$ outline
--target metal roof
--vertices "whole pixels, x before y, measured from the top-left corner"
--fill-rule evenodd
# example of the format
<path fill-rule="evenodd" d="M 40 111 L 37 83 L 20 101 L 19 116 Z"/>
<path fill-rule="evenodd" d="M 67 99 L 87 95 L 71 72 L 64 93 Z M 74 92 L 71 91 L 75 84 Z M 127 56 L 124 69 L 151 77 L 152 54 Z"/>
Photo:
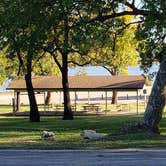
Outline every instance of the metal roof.
<path fill-rule="evenodd" d="M 142 89 L 145 83 L 145 79 L 144 76 L 135 76 L 127 75 L 125 76 L 69 76 L 69 84 L 70 90 L 85 91 L 89 90 L 91 91 L 95 90 L 99 91 L 108 90 L 115 90 L 113 89 L 120 90 L 131 90 Z M 62 77 L 60 76 L 33 76 L 32 79 L 33 86 L 35 91 L 58 91 L 62 90 Z M 26 91 L 26 87 L 25 80 L 23 77 L 19 78 L 20 77 L 16 78 L 11 82 L 7 88 L 9 90 L 22 91 Z"/>

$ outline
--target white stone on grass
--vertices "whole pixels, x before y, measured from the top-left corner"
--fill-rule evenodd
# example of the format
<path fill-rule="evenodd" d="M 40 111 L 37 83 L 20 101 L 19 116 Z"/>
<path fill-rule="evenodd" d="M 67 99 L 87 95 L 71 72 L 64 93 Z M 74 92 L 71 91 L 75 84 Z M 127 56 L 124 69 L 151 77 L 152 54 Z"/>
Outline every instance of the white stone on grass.
<path fill-rule="evenodd" d="M 97 131 L 91 130 L 84 130 L 81 132 L 81 136 L 85 139 L 89 139 L 94 140 L 101 139 L 103 136 L 99 133 L 95 132 Z"/>
<path fill-rule="evenodd" d="M 41 139 L 43 140 L 54 141 L 55 139 L 55 134 L 53 132 L 43 131 L 41 134 Z"/>

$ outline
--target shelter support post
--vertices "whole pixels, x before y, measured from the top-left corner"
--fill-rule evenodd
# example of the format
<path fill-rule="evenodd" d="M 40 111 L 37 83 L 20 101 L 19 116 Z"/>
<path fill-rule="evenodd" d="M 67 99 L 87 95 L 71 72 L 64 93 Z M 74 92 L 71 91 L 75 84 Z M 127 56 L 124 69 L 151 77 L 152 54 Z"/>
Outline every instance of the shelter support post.
<path fill-rule="evenodd" d="M 14 90 L 14 97 L 12 99 L 13 112 L 13 116 L 15 114 L 16 110 L 16 92 Z"/>
<path fill-rule="evenodd" d="M 19 112 L 20 110 L 20 93 L 22 92 L 16 92 L 16 112 Z"/>
<path fill-rule="evenodd" d="M 44 93 L 44 111 L 46 111 L 46 105 L 45 101 L 46 97 L 45 92 Z"/>
<path fill-rule="evenodd" d="M 88 90 L 88 104 L 90 104 L 90 92 Z"/>
<path fill-rule="evenodd" d="M 61 94 L 61 90 L 59 93 L 59 104 L 62 104 Z"/>
<path fill-rule="evenodd" d="M 107 95 L 107 91 L 105 91 L 105 111 L 107 111 L 108 107 L 108 100 Z"/>
<path fill-rule="evenodd" d="M 77 107 L 76 109 L 77 105 L 77 94 L 75 90 L 75 104 L 74 102 L 75 107 L 74 108 L 76 113 Z"/>
<path fill-rule="evenodd" d="M 136 92 L 137 92 L 137 116 L 139 112 L 138 113 L 139 102 L 138 93 L 138 88 Z"/>

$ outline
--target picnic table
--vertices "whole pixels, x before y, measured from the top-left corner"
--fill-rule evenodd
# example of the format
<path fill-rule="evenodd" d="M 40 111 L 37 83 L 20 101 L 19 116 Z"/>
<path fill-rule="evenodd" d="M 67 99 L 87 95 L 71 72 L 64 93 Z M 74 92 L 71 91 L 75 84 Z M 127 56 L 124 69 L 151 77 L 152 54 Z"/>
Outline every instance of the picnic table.
<path fill-rule="evenodd" d="M 59 111 L 64 109 L 64 107 L 63 102 L 62 104 L 57 104 L 52 107 L 54 109 L 52 110 Z M 71 105 L 72 110 L 75 110 L 75 106 L 73 105 Z"/>
<path fill-rule="evenodd" d="M 94 111 L 98 112 L 100 110 L 100 106 L 96 104 L 85 104 L 87 105 L 83 105 L 84 112 L 85 111 Z"/>

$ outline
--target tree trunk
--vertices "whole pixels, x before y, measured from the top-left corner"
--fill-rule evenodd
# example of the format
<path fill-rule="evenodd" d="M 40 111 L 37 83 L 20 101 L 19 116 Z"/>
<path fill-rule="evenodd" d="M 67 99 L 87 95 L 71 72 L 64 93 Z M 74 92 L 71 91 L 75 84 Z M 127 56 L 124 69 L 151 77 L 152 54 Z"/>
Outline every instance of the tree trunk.
<path fill-rule="evenodd" d="M 113 90 L 112 93 L 112 100 L 111 104 L 117 104 L 118 98 L 118 92 L 115 90 Z M 117 76 L 118 75 L 117 70 L 117 68 L 115 67 L 113 68 L 112 69 L 112 73 L 111 71 L 112 76 Z"/>
<path fill-rule="evenodd" d="M 159 124 L 162 117 L 162 113 L 165 105 L 166 93 L 166 60 L 166 56 L 164 56 L 162 61 L 154 83 L 153 86 L 146 109 L 144 116 L 144 123 L 148 128 L 151 131 L 157 133 L 159 133 Z"/>
<path fill-rule="evenodd" d="M 19 112 L 20 110 L 20 92 L 16 92 L 16 112 Z"/>
<path fill-rule="evenodd" d="M 20 76 L 21 74 L 22 69 L 23 65 L 23 60 L 19 51 L 17 53 L 17 57 L 19 61 L 19 66 L 17 76 Z M 16 92 L 16 112 L 19 112 L 20 110 L 20 92 Z"/>
<path fill-rule="evenodd" d="M 111 104 L 117 104 L 118 96 L 117 97 L 118 92 L 115 90 L 113 90 L 112 93 L 112 100 Z"/>
<path fill-rule="evenodd" d="M 45 101 L 45 105 L 49 105 L 51 101 L 51 92 L 49 91 L 48 90 L 47 95 Z"/>
<path fill-rule="evenodd" d="M 40 117 L 37 104 L 35 96 L 33 87 L 32 82 L 31 74 L 32 68 L 32 62 L 30 58 L 28 58 L 27 63 L 27 73 L 25 75 L 26 86 L 27 88 L 29 100 L 30 106 L 30 122 L 38 122 L 40 121 Z"/>
<path fill-rule="evenodd" d="M 68 74 L 68 55 L 66 54 L 61 55 L 63 56 L 63 60 L 61 61 L 63 61 L 62 74 L 62 82 L 63 88 L 64 104 L 64 111 L 63 120 L 72 120 L 73 118 L 73 113 L 71 109 L 70 98 L 69 89 Z"/>

